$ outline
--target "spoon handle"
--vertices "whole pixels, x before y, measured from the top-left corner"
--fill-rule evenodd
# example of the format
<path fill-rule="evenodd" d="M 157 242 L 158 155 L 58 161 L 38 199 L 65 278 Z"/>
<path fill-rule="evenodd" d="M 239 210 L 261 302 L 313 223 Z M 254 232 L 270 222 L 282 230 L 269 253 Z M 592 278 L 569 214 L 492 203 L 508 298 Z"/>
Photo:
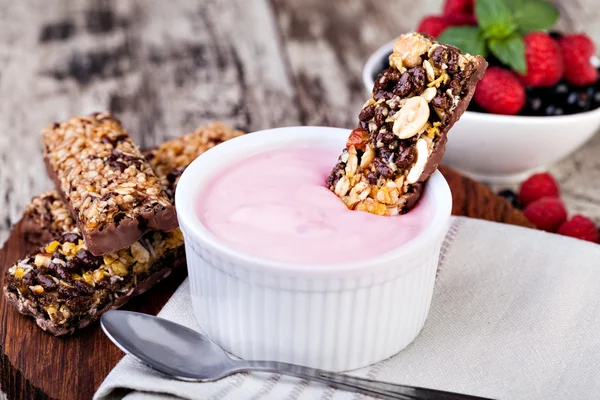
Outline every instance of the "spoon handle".
<path fill-rule="evenodd" d="M 313 381 L 317 381 L 335 388 L 391 400 L 413 400 L 420 399 L 443 400 L 490 400 L 485 398 L 424 388 L 388 383 L 336 373 L 285 363 L 266 361 L 241 361 L 235 366 L 238 372 L 252 371 L 259 372 L 270 372 L 283 374 Z"/>

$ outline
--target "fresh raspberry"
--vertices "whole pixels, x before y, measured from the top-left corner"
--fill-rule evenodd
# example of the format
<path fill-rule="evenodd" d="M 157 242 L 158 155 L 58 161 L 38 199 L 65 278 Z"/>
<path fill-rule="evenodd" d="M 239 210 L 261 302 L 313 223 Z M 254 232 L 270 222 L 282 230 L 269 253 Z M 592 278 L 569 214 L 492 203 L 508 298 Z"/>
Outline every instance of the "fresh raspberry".
<path fill-rule="evenodd" d="M 589 37 L 583 34 L 574 34 L 561 37 L 559 40 L 559 44 L 562 51 L 565 70 L 565 77 L 570 83 L 576 86 L 583 86 L 595 83 L 598 79 L 598 71 L 591 63 L 590 59 L 595 53 L 595 45 Z"/>
<path fill-rule="evenodd" d="M 556 41 L 550 36 L 543 32 L 534 32 L 525 36 L 525 52 L 527 67 L 527 74 L 521 77 L 526 86 L 541 87 L 547 87 L 554 86 L 562 77 L 564 72 L 564 68 L 561 50 Z"/>
<path fill-rule="evenodd" d="M 491 113 L 498 114 L 507 114 L 511 115 L 516 114 L 522 109 L 526 101 L 526 96 L 524 86 L 514 73 L 508 70 L 498 67 L 490 67 L 485 73 L 483 77 L 478 84 L 474 96 L 475 101 L 485 110 Z"/>
<path fill-rule="evenodd" d="M 474 6 L 475 0 L 446 0 L 443 9 L 443 16 L 449 16 L 457 14 L 474 14 Z"/>
<path fill-rule="evenodd" d="M 477 21 L 475 15 L 471 13 L 456 13 L 454 14 L 444 15 L 444 19 L 452 26 L 462 26 L 473 25 L 471 26 L 477 25 Z"/>
<path fill-rule="evenodd" d="M 559 198 L 545 197 L 535 201 L 527 206 L 524 211 L 524 214 L 528 221 L 539 229 L 550 232 L 556 232 L 559 227 L 566 221 L 567 213 L 564 205 Z"/>
<path fill-rule="evenodd" d="M 434 37 L 438 37 L 444 30 L 450 26 L 450 24 L 444 17 L 438 16 L 425 16 L 421 21 L 417 29 L 417 32 L 426 33 Z"/>
<path fill-rule="evenodd" d="M 595 243 L 599 243 L 600 237 L 598 230 L 593 221 L 588 218 L 581 215 L 575 215 L 568 221 L 562 224 L 556 233 L 563 235 L 568 236 Z"/>
<path fill-rule="evenodd" d="M 547 173 L 539 173 L 533 175 L 522 183 L 519 194 L 519 199 L 522 205 L 526 206 L 534 201 L 544 197 L 553 197 L 558 198 L 560 195 L 560 191 L 558 185 L 553 177 Z"/>

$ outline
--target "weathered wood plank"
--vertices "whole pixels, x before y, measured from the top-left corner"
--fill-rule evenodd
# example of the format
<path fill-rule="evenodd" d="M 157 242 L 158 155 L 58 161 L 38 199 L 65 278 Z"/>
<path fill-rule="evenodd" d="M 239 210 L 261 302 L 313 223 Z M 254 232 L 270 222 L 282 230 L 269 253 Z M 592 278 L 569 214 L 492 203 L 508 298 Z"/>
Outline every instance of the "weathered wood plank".
<path fill-rule="evenodd" d="M 38 133 L 45 124 L 74 115 L 109 109 L 119 115 L 140 146 L 149 147 L 215 119 L 249 130 L 299 124 L 295 90 L 287 76 L 276 35 L 268 4 L 262 0 L 189 2 L 185 1 L 135 0 L 117 1 L 61 2 L 61 8 L 54 3 L 36 0 L 4 4 L 0 12 L 0 98 L 0 175 L 0 243 L 6 239 L 10 224 L 17 221 L 27 200 L 51 185 L 43 173 Z"/>

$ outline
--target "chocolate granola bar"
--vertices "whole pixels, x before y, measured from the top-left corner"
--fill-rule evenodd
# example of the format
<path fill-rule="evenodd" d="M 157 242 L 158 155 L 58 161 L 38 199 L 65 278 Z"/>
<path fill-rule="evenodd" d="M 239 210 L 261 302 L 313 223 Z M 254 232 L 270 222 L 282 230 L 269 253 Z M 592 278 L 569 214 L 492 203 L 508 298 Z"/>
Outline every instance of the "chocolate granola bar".
<path fill-rule="evenodd" d="M 194 131 L 168 141 L 154 149 L 143 151 L 144 156 L 161 182 L 163 189 L 170 201 L 174 203 L 174 189 L 182 172 L 198 155 L 224 141 L 244 134 L 239 130 L 235 130 L 228 126 L 219 122 L 215 122 L 200 127 Z M 27 205 L 22 221 L 21 231 L 24 235 L 26 241 L 34 247 L 39 247 L 61 237 L 64 233 L 73 231 L 76 225 L 57 190 L 51 190 L 33 198 Z"/>
<path fill-rule="evenodd" d="M 482 77 L 487 65 L 485 58 L 462 53 L 455 47 L 438 43 L 431 37 L 417 33 L 409 33 L 401 36 L 395 43 L 389 59 L 390 67 L 382 72 L 376 79 L 371 97 L 364 105 L 359 115 L 359 125 L 350 135 L 346 146 L 327 180 L 327 186 L 344 201 L 347 207 L 380 215 L 395 215 L 407 212 L 414 207 L 420 196 L 424 183 L 437 168 L 444 152 L 448 131 L 466 110 L 478 81 Z"/>
<path fill-rule="evenodd" d="M 145 234 L 130 247 L 102 256 L 95 256 L 87 250 L 83 237 L 76 231 L 64 234 L 60 240 L 55 240 L 19 261 L 7 270 L 4 289 L 7 300 L 23 314 L 33 316 L 40 327 L 56 336 L 69 335 L 97 320 L 104 312 L 121 306 L 132 297 L 142 293 L 170 274 L 174 268 L 184 264 L 184 253 L 183 238 L 179 229 L 170 232 L 152 231 Z"/>
<path fill-rule="evenodd" d="M 56 123 L 43 130 L 44 157 L 49 174 L 54 181 L 81 233 L 90 252 L 95 255 L 116 251 L 129 246 L 150 230 L 170 231 L 177 227 L 176 211 L 164 192 L 160 181 L 140 151 L 117 120 L 107 113 L 100 113 L 85 117 L 74 117 L 62 123 Z"/>
<path fill-rule="evenodd" d="M 55 190 L 33 199 L 28 206 L 24 221 L 33 226 L 36 222 L 40 224 L 36 230 L 52 228 L 52 240 L 11 267 L 6 271 L 4 290 L 6 298 L 22 313 L 34 317 L 38 325 L 56 336 L 67 335 L 94 322 L 107 310 L 120 307 L 132 297 L 142 293 L 170 274 L 173 269 L 185 262 L 183 243 L 179 229 L 170 232 L 150 231 L 130 247 L 102 256 L 95 256 L 87 249 L 86 244 L 72 220 L 68 223 L 68 209 Z M 180 174 L 198 155 L 222 141 L 244 134 L 219 123 L 212 123 L 191 133 L 169 141 L 155 149 L 146 153 L 148 160 L 165 186 L 165 192 L 172 196 Z"/>

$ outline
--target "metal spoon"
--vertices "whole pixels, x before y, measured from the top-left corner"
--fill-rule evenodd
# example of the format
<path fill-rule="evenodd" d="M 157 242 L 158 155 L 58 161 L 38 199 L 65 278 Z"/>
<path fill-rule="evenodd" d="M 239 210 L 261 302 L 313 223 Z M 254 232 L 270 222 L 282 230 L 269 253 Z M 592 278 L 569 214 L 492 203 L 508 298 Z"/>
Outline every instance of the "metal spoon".
<path fill-rule="evenodd" d="M 178 379 L 188 381 L 208 382 L 218 380 L 230 375 L 243 372 L 267 372 L 284 374 L 321 383 L 339 389 L 378 397 L 384 399 L 419 399 L 474 400 L 484 398 L 434 390 L 375 381 L 291 364 L 269 361 L 251 361 L 231 359 L 221 348 L 204 335 L 181 325 L 153 316 L 129 311 L 109 311 L 101 317 L 101 326 L 107 336 L 124 352 L 134 356 L 152 368 Z"/>

